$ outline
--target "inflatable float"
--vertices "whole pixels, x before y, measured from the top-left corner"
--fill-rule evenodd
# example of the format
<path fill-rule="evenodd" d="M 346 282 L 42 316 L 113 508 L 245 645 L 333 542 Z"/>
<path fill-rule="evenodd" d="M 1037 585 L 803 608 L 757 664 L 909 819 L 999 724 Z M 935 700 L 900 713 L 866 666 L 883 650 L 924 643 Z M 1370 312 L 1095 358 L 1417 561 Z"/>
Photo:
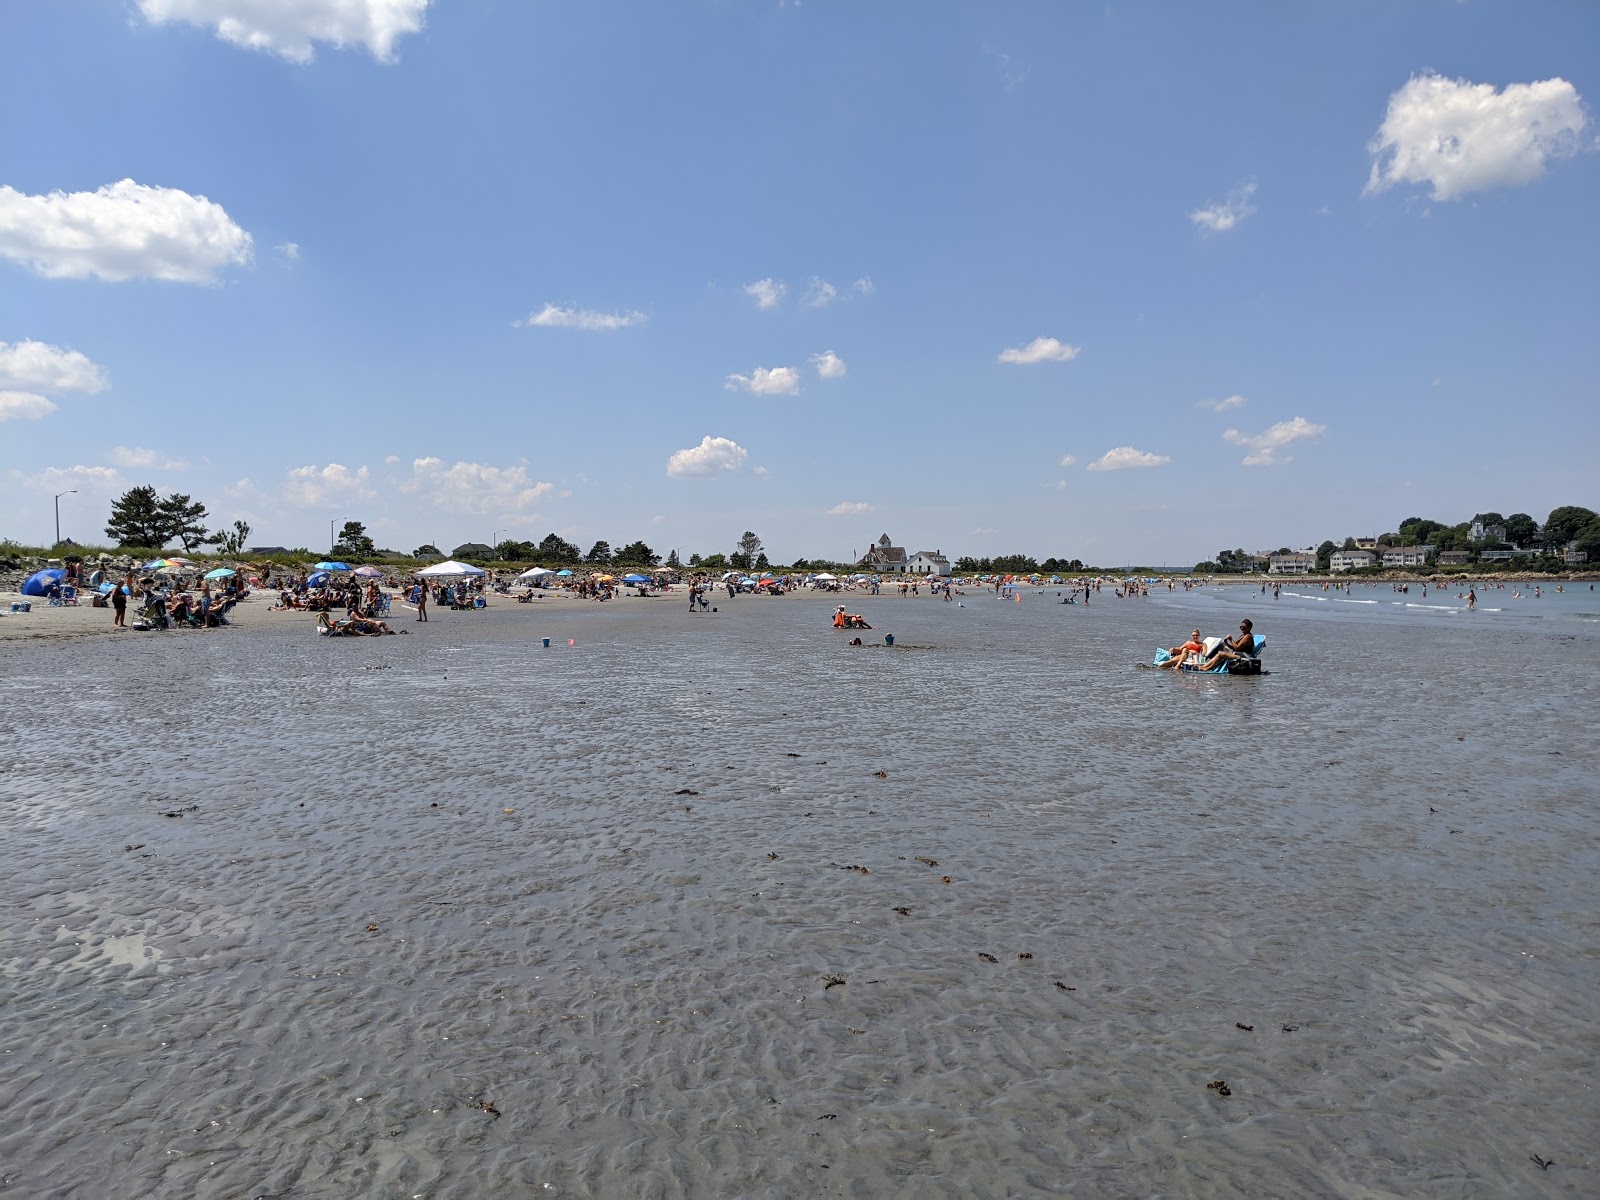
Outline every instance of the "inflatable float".
<path fill-rule="evenodd" d="M 1255 676 L 1264 674 L 1261 657 L 1266 641 L 1263 635 L 1254 635 L 1254 659 L 1224 659 L 1208 671 L 1186 664 L 1176 669 L 1185 673 L 1199 673 Z M 1153 666 L 1161 666 L 1172 658 L 1168 649 L 1161 648 L 1156 651 Z M 1216 637 L 1204 638 L 1207 657 L 1222 643 L 1223 639 Z"/>

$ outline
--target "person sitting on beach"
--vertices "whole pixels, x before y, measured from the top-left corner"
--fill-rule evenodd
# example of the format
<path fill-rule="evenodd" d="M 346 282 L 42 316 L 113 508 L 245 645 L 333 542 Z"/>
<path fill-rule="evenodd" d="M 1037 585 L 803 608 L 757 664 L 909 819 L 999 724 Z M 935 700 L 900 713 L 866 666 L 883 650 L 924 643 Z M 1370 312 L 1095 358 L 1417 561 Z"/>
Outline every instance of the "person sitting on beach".
<path fill-rule="evenodd" d="M 1190 640 L 1178 647 L 1169 648 L 1169 659 L 1156 665 L 1161 668 L 1178 670 L 1193 655 L 1197 662 L 1204 658 L 1206 647 L 1197 628 L 1191 632 Z"/>
<path fill-rule="evenodd" d="M 849 627 L 850 618 L 846 612 L 845 606 L 841 605 L 837 608 L 833 621 L 833 627 L 841 629 Z"/>
<path fill-rule="evenodd" d="M 1252 621 L 1246 617 L 1239 626 L 1240 632 L 1235 638 L 1225 639 L 1207 659 L 1200 665 L 1199 669 L 1208 671 L 1224 660 L 1252 660 L 1256 658 Z"/>
<path fill-rule="evenodd" d="M 867 623 L 862 615 L 858 614 L 847 614 L 847 627 L 857 629 L 869 629 L 873 628 Z"/>
<path fill-rule="evenodd" d="M 352 629 L 360 635 L 379 635 L 392 633 L 387 623 L 379 619 L 361 616 L 355 616 L 346 622 L 344 628 L 348 631 Z"/>

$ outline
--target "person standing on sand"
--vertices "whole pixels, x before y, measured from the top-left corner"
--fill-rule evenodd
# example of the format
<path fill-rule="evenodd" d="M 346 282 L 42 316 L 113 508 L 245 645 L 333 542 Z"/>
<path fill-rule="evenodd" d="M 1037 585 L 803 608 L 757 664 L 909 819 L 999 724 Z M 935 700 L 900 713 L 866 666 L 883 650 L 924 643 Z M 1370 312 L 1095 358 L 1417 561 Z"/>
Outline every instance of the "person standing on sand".
<path fill-rule="evenodd" d="M 114 611 L 114 628 L 127 629 L 125 620 L 128 598 L 131 593 L 133 582 L 132 575 L 130 571 L 124 584 L 115 586 L 112 593 L 112 603 Z"/>
<path fill-rule="evenodd" d="M 429 595 L 429 583 L 425 580 L 420 580 L 418 586 L 418 595 L 417 608 L 418 614 L 417 621 L 424 622 L 428 621 L 427 612 L 427 606 Z"/>

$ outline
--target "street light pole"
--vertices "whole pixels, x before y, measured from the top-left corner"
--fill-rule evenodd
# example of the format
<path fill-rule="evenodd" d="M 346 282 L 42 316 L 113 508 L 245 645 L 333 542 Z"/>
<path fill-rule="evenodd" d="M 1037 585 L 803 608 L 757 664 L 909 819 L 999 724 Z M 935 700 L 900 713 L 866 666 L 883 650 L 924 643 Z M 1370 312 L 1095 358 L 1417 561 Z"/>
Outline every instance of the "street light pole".
<path fill-rule="evenodd" d="M 55 495 L 55 545 L 59 545 L 61 541 L 59 511 L 59 500 L 62 495 L 71 494 L 76 494 L 77 489 L 70 489 Z"/>
<path fill-rule="evenodd" d="M 495 530 L 492 534 L 492 549 L 498 561 L 498 533 L 503 532 L 508 532 L 508 529 Z"/>

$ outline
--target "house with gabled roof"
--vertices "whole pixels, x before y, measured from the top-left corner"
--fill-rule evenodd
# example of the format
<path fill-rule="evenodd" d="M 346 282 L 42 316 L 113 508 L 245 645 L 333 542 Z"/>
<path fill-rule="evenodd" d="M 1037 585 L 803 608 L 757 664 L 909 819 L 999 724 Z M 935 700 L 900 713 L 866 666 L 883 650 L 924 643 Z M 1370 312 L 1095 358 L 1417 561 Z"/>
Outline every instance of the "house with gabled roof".
<path fill-rule="evenodd" d="M 904 573 L 907 569 L 908 557 L 905 548 L 893 545 L 889 537 L 885 532 L 859 561 L 857 565 L 868 571 L 883 573 Z"/>

